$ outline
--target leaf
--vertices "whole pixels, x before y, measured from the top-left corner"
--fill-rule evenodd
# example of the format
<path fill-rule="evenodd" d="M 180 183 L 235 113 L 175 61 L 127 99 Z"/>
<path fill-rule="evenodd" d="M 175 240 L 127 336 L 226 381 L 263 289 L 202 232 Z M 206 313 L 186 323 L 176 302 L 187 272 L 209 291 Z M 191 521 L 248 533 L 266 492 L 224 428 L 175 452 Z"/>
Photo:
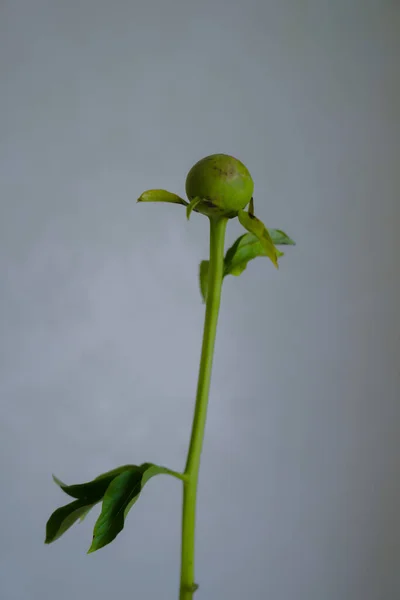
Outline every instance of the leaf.
<path fill-rule="evenodd" d="M 113 469 L 104 473 L 101 474 L 94 479 L 97 480 L 110 477 L 110 476 L 114 476 L 118 475 L 124 471 L 131 468 L 136 467 L 136 465 L 132 465 L 128 464 L 129 465 L 124 465 Z"/>
<path fill-rule="evenodd" d="M 94 480 L 87 483 L 69 486 L 53 475 L 54 482 L 66 493 L 77 500 L 59 508 L 52 514 L 46 525 L 46 536 L 45 543 L 50 543 L 56 540 L 78 520 L 83 521 L 90 510 L 104 498 L 109 503 L 115 501 L 114 489 L 118 490 L 122 480 L 109 492 L 110 486 L 122 475 L 128 474 L 127 481 L 131 483 L 131 492 L 134 488 L 124 512 L 125 517 L 131 507 L 138 498 L 141 490 L 145 483 L 153 476 L 161 473 L 184 479 L 184 475 L 163 467 L 159 467 L 145 462 L 142 466 L 130 465 L 125 465 L 99 475 Z M 116 522 L 118 531 L 111 530 L 112 537 L 107 542 L 107 537 L 100 536 L 100 544 L 89 551 L 93 551 L 109 543 L 119 532 L 123 527 L 124 516 L 122 522 L 122 527 L 118 530 L 118 519 Z M 100 518 L 104 513 L 105 503 L 103 499 L 103 508 Z M 110 522 L 108 518 L 106 525 Z"/>
<path fill-rule="evenodd" d="M 67 484 L 64 483 L 60 480 L 53 474 L 52 476 L 54 481 L 59 487 L 64 488 L 62 487 L 67 487 Z"/>
<path fill-rule="evenodd" d="M 46 534 L 45 543 L 49 544 L 55 541 L 73 525 L 79 518 L 81 521 L 96 503 L 89 503 L 85 500 L 80 499 L 57 509 L 50 517 L 46 525 Z"/>
<path fill-rule="evenodd" d="M 256 235 L 247 233 L 239 237 L 226 253 L 224 261 L 224 276 L 230 274 L 238 277 L 246 268 L 249 261 L 257 256 L 265 255 L 265 250 Z"/>
<path fill-rule="evenodd" d="M 264 245 L 254 233 L 246 233 L 239 237 L 227 251 L 224 260 L 224 277 L 227 275 L 239 276 L 246 268 L 249 261 L 259 256 L 270 256 L 265 249 Z M 201 295 L 205 303 L 207 299 L 209 261 L 204 260 L 200 262 L 199 271 L 199 280 Z M 271 229 L 267 229 L 273 243 L 284 245 L 295 245 L 295 242 L 281 230 Z M 275 247 L 276 254 L 278 258 L 285 254 Z"/>
<path fill-rule="evenodd" d="M 191 213 L 200 202 L 202 202 L 202 198 L 200 197 L 196 197 L 192 199 L 186 209 L 186 214 L 188 221 L 190 218 Z"/>
<path fill-rule="evenodd" d="M 275 245 L 296 245 L 296 244 L 286 233 L 281 230 L 275 229 L 268 229 L 269 234 L 272 240 Z"/>
<path fill-rule="evenodd" d="M 93 508 L 94 505 L 91 505 L 81 516 L 79 520 L 80 523 L 83 522 L 89 512 L 90 512 L 91 508 Z"/>
<path fill-rule="evenodd" d="M 200 262 L 199 273 L 199 279 L 200 289 L 204 304 L 207 300 L 208 284 L 209 262 L 209 261 L 204 260 Z"/>
<path fill-rule="evenodd" d="M 224 261 L 224 276 L 229 275 L 239 276 L 246 268 L 249 261 L 259 256 L 268 256 L 264 246 L 257 236 L 250 233 L 241 235 L 226 253 Z M 283 256 L 284 253 L 275 248 L 278 257 Z"/>
<path fill-rule="evenodd" d="M 277 250 L 265 225 L 255 216 L 241 209 L 238 213 L 238 218 L 243 227 L 256 236 L 262 244 L 266 254 L 278 269 Z"/>
<path fill-rule="evenodd" d="M 160 474 L 170 474 L 168 469 L 147 463 L 140 466 L 133 467 L 123 472 L 113 479 L 104 496 L 101 513 L 95 524 L 93 535 L 93 541 L 87 553 L 91 553 L 105 546 L 115 539 L 124 527 L 124 522 L 130 509 L 137 500 L 143 487 L 148 480 L 155 475 Z"/>
<path fill-rule="evenodd" d="M 65 493 L 74 498 L 85 500 L 92 502 L 99 502 L 103 497 L 108 487 L 113 479 L 122 472 L 134 467 L 133 465 L 125 465 L 100 475 L 93 480 L 87 483 L 72 485 L 67 485 L 59 480 L 58 478 L 53 475 L 53 479 Z"/>
<path fill-rule="evenodd" d="M 53 480 L 63 491 L 77 500 L 56 510 L 51 516 L 46 525 L 46 543 L 50 543 L 57 539 L 79 519 L 81 523 L 93 507 L 100 502 L 112 480 L 123 471 L 129 469 L 134 465 L 124 465 L 100 475 L 90 482 L 81 484 L 68 486 L 53 474 Z"/>
<path fill-rule="evenodd" d="M 188 207 L 188 202 L 182 198 L 177 195 L 165 190 L 155 189 L 153 190 L 148 190 L 142 193 L 142 195 L 138 198 L 137 202 L 163 202 L 181 204 Z"/>

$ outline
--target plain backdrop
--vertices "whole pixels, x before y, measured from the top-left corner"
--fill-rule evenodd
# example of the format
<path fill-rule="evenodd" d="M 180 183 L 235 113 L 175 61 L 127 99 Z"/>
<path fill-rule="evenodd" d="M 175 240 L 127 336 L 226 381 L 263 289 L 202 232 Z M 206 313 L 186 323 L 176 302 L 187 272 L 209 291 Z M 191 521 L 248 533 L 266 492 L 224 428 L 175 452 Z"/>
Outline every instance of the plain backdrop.
<path fill-rule="evenodd" d="M 177 599 L 179 572 L 181 486 L 177 480 L 162 476 L 149 482 L 116 542 L 87 557 L 97 510 L 51 546 L 44 545 L 45 524 L 52 511 L 69 501 L 51 480 L 52 472 L 68 483 L 84 482 L 117 465 L 150 461 L 177 469 L 184 467 L 192 417 L 204 313 L 197 281 L 198 265 L 208 252 L 208 221 L 195 213 L 187 223 L 182 206 L 135 204 L 144 189 L 163 188 L 183 195 L 186 173 L 199 158 L 218 152 L 233 154 L 247 165 L 255 182 L 255 213 L 270 227 L 282 228 L 298 242 L 285 255 L 277 272 L 266 258 L 254 260 L 240 278 L 228 277 L 224 286 L 199 491 L 196 577 L 200 585 L 195 600 L 392 600 L 400 597 L 400 373 L 399 278 L 400 96 L 399 92 L 400 6 L 395 0 L 212 0 L 113 0 L 0 0 L 0 492 L 0 596 L 2 600 Z M 229 224 L 227 245 L 242 232 L 238 222 Z"/>

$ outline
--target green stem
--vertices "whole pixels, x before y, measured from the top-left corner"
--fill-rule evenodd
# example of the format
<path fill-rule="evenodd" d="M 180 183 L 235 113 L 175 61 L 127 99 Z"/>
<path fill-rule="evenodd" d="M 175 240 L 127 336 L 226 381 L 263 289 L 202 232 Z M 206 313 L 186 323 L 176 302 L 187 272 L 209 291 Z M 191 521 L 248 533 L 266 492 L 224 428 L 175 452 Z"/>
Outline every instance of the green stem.
<path fill-rule="evenodd" d="M 210 248 L 209 277 L 203 338 L 195 408 L 190 442 L 184 474 L 187 478 L 184 482 L 182 522 L 181 560 L 180 600 L 191 600 L 198 586 L 195 582 L 195 530 L 197 490 L 200 461 L 204 435 L 215 341 L 219 310 L 223 275 L 225 234 L 228 218 L 210 218 Z"/>

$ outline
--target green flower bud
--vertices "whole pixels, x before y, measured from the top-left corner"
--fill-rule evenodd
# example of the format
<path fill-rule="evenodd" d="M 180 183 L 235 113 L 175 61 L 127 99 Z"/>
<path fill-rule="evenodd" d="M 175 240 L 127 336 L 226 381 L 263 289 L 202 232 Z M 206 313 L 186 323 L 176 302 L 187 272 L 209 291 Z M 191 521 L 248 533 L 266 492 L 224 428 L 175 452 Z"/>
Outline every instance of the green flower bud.
<path fill-rule="evenodd" d="M 188 173 L 186 181 L 186 193 L 190 201 L 200 199 L 193 210 L 209 216 L 216 215 L 223 215 L 230 218 L 236 217 L 238 211 L 245 208 L 252 198 L 254 185 L 251 175 L 243 163 L 231 156 L 223 154 L 214 154 L 206 157 L 197 162 Z"/>

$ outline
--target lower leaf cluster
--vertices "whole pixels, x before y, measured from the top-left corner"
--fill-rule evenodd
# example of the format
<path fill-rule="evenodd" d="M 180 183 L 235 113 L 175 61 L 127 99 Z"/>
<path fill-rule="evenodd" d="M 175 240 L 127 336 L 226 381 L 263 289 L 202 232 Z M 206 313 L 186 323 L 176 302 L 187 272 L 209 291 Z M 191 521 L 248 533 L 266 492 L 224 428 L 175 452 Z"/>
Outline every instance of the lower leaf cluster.
<path fill-rule="evenodd" d="M 54 480 L 61 489 L 75 500 L 53 512 L 46 525 L 46 534 L 45 543 L 52 543 L 60 537 L 78 520 L 82 521 L 91 509 L 102 500 L 102 509 L 94 527 L 92 543 L 87 553 L 93 552 L 111 543 L 122 530 L 128 513 L 139 497 L 141 491 L 148 480 L 152 477 L 159 474 L 171 474 L 168 469 L 148 463 L 139 466 L 133 465 L 125 465 L 100 475 L 90 482 L 74 485 L 66 485 L 54 476 Z"/>

